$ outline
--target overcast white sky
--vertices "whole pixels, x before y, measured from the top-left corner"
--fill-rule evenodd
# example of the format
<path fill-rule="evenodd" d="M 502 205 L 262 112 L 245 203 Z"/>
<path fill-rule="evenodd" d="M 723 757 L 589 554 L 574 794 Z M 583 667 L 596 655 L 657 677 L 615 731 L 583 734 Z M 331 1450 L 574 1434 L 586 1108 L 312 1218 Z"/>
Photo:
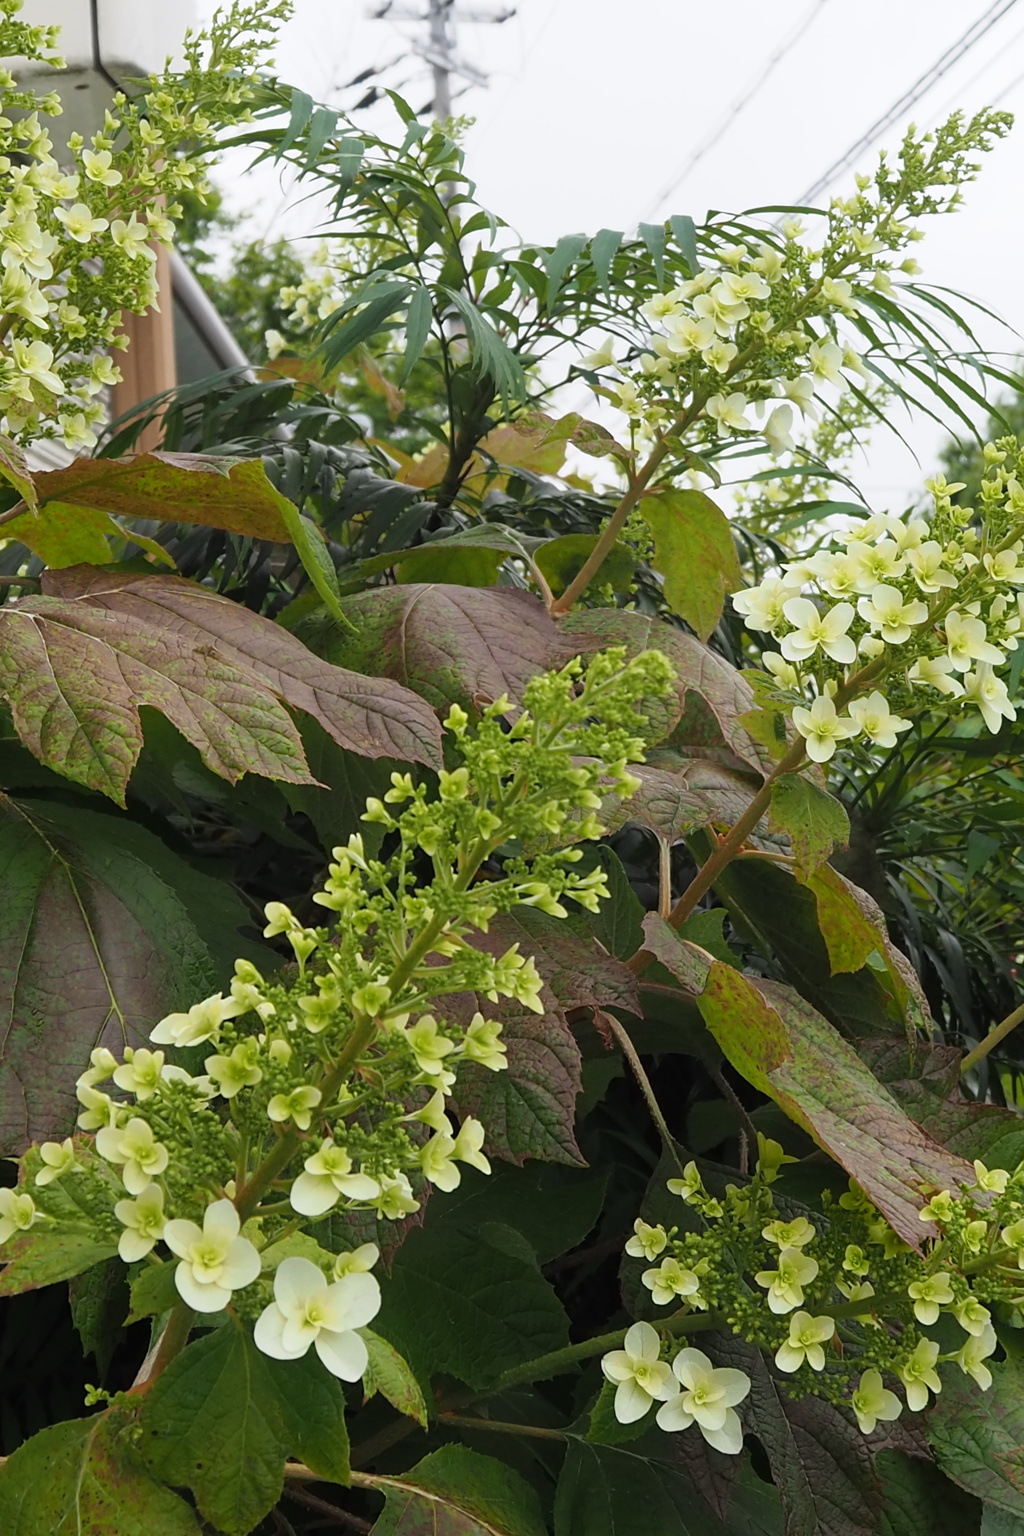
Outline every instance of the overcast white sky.
<path fill-rule="evenodd" d="M 479 197 L 528 238 L 549 242 L 564 232 L 635 227 L 636 221 L 678 212 L 702 219 L 708 208 L 735 210 L 796 199 L 977 20 L 993 10 L 992 0 L 732 0 L 728 6 L 693 0 L 518 0 L 516 17 L 500 26 L 459 22 L 458 50 L 489 76 L 489 89 L 470 88 L 455 107 L 477 119 L 466 140 L 467 170 L 478 182 Z M 1022 125 L 990 155 L 960 214 L 929 222 L 928 237 L 916 250 L 926 279 L 976 296 L 1024 332 L 1021 248 L 1024 235 L 1024 0 L 1017 0 L 978 44 L 933 87 L 910 114 L 919 124 L 934 123 L 955 107 L 973 110 L 992 102 L 1022 112 Z M 410 41 L 424 34 L 413 22 L 368 19 L 367 0 L 295 0 L 295 15 L 280 43 L 280 76 L 330 104 L 352 107 L 360 92 L 341 88 L 365 67 L 397 61 L 384 78 L 419 108 L 431 97 L 426 66 L 408 55 Z M 878 433 L 858 479 L 875 502 L 898 505 L 921 484 L 922 471 L 888 434 Z M 229 189 L 238 206 L 258 210 L 255 226 L 273 234 L 302 230 L 303 215 L 282 213 L 274 184 L 265 176 Z M 663 201 L 658 201 L 759 72 L 809 17 L 807 28 L 731 126 Z M 940 433 L 925 421 L 909 430 L 926 472 L 931 470 Z M 356 116 L 366 127 L 385 134 L 394 118 L 389 104 Z M 987 344 L 1014 353 L 1017 337 L 990 325 L 983 332 Z M 861 162 L 870 170 L 878 150 L 872 149 Z M 853 182 L 850 172 L 831 191 Z"/>

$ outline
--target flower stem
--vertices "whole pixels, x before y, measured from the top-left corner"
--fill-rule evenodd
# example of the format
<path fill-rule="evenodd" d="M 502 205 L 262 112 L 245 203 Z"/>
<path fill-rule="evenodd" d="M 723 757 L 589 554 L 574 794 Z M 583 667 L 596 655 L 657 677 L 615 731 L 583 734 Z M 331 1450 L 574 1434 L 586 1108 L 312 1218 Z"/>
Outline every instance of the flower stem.
<path fill-rule="evenodd" d="M 638 1054 L 628 1033 L 622 1024 L 610 1014 L 601 1010 L 597 1010 L 602 1024 L 611 1031 L 627 1059 L 648 1106 L 651 1115 L 659 1131 L 665 1152 L 671 1157 L 681 1175 L 683 1171 L 683 1164 L 677 1148 L 655 1094 L 651 1083 L 643 1067 Z"/>
<path fill-rule="evenodd" d="M 195 1312 L 180 1301 L 172 1310 L 157 1345 L 146 1358 L 129 1390 L 131 1394 L 139 1395 L 149 1390 L 153 1383 L 172 1361 L 187 1345 L 190 1332 L 195 1319 Z"/>
<path fill-rule="evenodd" d="M 566 1431 L 552 1428 L 499 1421 L 473 1416 L 465 1416 L 443 1411 L 439 1416 L 439 1423 L 456 1426 L 472 1430 L 488 1431 L 505 1434 L 563 1441 L 568 1437 Z"/>
<path fill-rule="evenodd" d="M 577 1363 L 622 1346 L 627 1329 L 619 1329 L 552 1352 L 505 1372 L 491 1390 L 492 1393 L 504 1392 L 510 1387 L 548 1379 Z M 725 1318 L 720 1312 L 703 1313 L 681 1313 L 658 1321 L 655 1326 L 674 1335 L 716 1330 L 725 1326 Z"/>
<path fill-rule="evenodd" d="M 1024 1019 L 1024 1004 L 1021 1004 L 1000 1023 L 963 1058 L 960 1067 L 961 1078 L 1008 1036 Z"/>

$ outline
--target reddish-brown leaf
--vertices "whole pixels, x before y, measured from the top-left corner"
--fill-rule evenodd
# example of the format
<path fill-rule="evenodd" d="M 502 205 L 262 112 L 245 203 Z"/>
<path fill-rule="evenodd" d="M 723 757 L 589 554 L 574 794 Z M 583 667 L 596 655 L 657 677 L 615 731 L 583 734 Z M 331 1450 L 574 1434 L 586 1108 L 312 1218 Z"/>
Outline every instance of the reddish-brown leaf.
<path fill-rule="evenodd" d="M 537 598 L 511 587 L 482 588 L 412 583 L 408 586 L 377 588 L 343 599 L 343 608 L 359 633 L 335 637 L 328 652 L 330 661 L 407 685 L 440 709 L 454 700 L 471 709 L 507 693 L 516 702 L 529 678 L 542 671 L 563 665 L 582 650 L 594 648 L 582 639 L 561 633 Z"/>
<path fill-rule="evenodd" d="M 122 618 L 131 628 L 182 639 L 199 650 L 212 644 L 229 663 L 252 671 L 285 703 L 312 716 L 344 749 L 369 758 L 389 757 L 440 767 L 440 730 L 436 718 L 420 697 L 394 682 L 349 671 L 322 660 L 281 627 L 220 596 L 183 579 L 168 575 L 141 576 L 86 567 L 76 567 L 44 576 L 43 592 L 81 601 Z"/>

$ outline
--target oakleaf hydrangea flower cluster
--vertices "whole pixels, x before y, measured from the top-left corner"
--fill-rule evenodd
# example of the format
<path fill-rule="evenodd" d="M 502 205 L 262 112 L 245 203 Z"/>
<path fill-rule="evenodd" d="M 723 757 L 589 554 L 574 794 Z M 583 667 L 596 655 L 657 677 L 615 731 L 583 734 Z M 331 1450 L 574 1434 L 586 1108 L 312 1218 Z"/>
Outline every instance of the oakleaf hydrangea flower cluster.
<path fill-rule="evenodd" d="M 20 90 L 10 70 L 0 67 L 0 242 L 3 252 L 0 280 L 0 430 L 18 442 L 59 434 L 73 449 L 93 448 L 104 408 L 98 396 L 121 376 L 106 352 L 128 344 L 119 327 L 122 310 L 142 314 L 157 304 L 154 242 L 171 243 L 181 192 L 204 193 L 206 164 L 221 129 L 248 118 L 258 83 L 258 71 L 278 24 L 290 13 L 289 0 L 262 6 L 238 3 L 216 14 L 207 33 L 186 36 L 184 70 L 153 79 L 138 98 L 116 93 L 101 130 L 87 144 L 77 134 L 57 153 L 48 122 L 62 112 L 58 94 Z M 57 27 L 31 26 L 16 19 L 22 0 L 0 0 L 0 58 L 23 58 L 36 65 L 60 67 Z"/>
<path fill-rule="evenodd" d="M 842 394 L 855 379 L 860 390 L 871 377 L 857 348 L 861 333 L 850 322 L 893 292 L 893 273 L 912 276 L 920 270 L 907 248 L 923 236 L 916 219 L 959 207 L 961 186 L 978 172 L 972 157 L 1006 134 L 1008 115 L 987 110 L 968 121 L 958 112 L 932 134 L 908 130 L 894 165 L 884 153 L 874 177 L 859 176 L 854 196 L 832 200 L 820 240 L 813 244 L 802 219 L 792 215 L 758 233 L 727 218 L 707 226 L 713 246 L 687 280 L 643 303 L 640 312 L 651 329 L 617 365 L 610 335 L 579 366 L 603 380 L 597 387 L 628 418 L 634 431 L 683 439 L 689 448 L 716 447 L 723 438 L 760 439 L 776 457 L 794 448 L 799 423 L 813 421 L 818 393 Z"/>
<path fill-rule="evenodd" d="M 934 505 L 928 515 L 870 516 L 731 599 L 749 628 L 766 634 L 779 645 L 760 657 L 768 673 L 747 673 L 764 705 L 787 708 L 812 760 L 825 763 L 843 742 L 855 738 L 882 748 L 893 748 L 921 709 L 976 712 L 993 734 L 1016 717 L 1006 683 L 999 674 L 1020 642 L 1024 613 L 1024 454 L 1013 437 L 986 447 L 987 469 L 976 508 L 954 505 L 952 497 L 965 487 L 940 478 L 928 483 Z"/>
<path fill-rule="evenodd" d="M 398 1222 L 419 1210 L 428 1187 L 452 1191 L 466 1165 L 489 1173 L 485 1126 L 458 1106 L 465 1072 L 500 1072 L 508 1066 L 501 1021 L 488 1010 L 503 997 L 542 1013 L 542 976 L 516 943 L 493 954 L 474 941 L 498 916 L 524 904 L 563 917 L 567 897 L 593 911 L 607 891 L 603 871 L 580 873 L 578 840 L 603 833 L 596 813 L 609 796 L 628 797 L 639 783 L 627 766 L 642 756 L 640 702 L 670 690 L 673 669 L 657 651 L 628 660 L 619 648 L 530 681 L 518 715 L 505 697 L 485 708 L 476 727 L 457 703 L 444 721 L 460 764 L 439 772 L 436 796 L 399 771 L 382 799 L 368 799 L 364 821 L 383 825 L 395 850 L 387 860 L 371 858 L 359 833 L 334 850 L 326 881 L 313 900 L 330 916 L 324 926 L 307 926 L 282 902 L 267 904 L 265 935 L 287 944 L 294 961 L 273 978 L 240 958 L 228 989 L 162 1019 L 151 1032 L 151 1048 L 97 1049 L 77 1084 L 80 1135 L 29 1149 L 17 1188 L 0 1190 L 0 1259 L 70 1232 L 88 1237 L 91 1263 L 105 1247 L 129 1265 L 165 1266 L 180 1304 L 203 1317 L 231 1308 L 255 1325 L 255 1344 L 274 1358 L 295 1359 L 312 1347 L 328 1370 L 349 1381 L 366 1369 L 366 1347 L 358 1335 L 380 1306 L 373 1243 L 336 1252 L 346 1222 Z M 516 849 L 555 846 L 529 859 Z"/>
<path fill-rule="evenodd" d="M 994 1313 L 1020 1327 L 1024 1304 L 1024 1163 L 1011 1173 L 975 1162 L 971 1188 L 934 1192 L 919 1214 L 937 1235 L 923 1239 L 919 1253 L 899 1238 L 855 1182 L 837 1201 L 824 1196 L 824 1215 L 781 1216 L 772 1189 L 787 1158 L 778 1144 L 759 1135 L 759 1161 L 749 1184 L 727 1184 L 721 1197 L 709 1193 L 694 1162 L 667 1186 L 689 1209 L 679 1228 L 637 1220 L 625 1252 L 647 1264 L 640 1277 L 655 1306 L 675 1309 L 659 1323 L 638 1322 L 627 1331 L 624 1348 L 603 1357 L 604 1375 L 615 1385 L 614 1412 L 622 1424 L 640 1421 L 660 1401 L 655 1422 L 668 1431 L 696 1423 L 709 1443 L 732 1454 L 741 1450 L 742 1433 L 735 1409 L 751 1386 L 743 1372 L 715 1369 L 705 1354 L 679 1345 L 693 1318 L 730 1330 L 771 1355 L 792 1397 L 813 1394 L 850 1408 L 865 1435 L 907 1410 L 918 1413 L 943 1389 L 939 1366 L 956 1367 L 986 1391 L 993 1379 L 988 1363 L 997 1347 Z"/>

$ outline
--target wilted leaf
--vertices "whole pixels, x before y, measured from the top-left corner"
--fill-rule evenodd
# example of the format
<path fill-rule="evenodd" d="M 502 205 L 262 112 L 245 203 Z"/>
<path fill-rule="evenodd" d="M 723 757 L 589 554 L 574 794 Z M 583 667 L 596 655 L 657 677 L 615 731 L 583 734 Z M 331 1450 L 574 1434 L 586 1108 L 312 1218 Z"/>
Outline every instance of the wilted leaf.
<path fill-rule="evenodd" d="M 742 577 L 728 519 L 710 498 L 700 491 L 663 488 L 642 497 L 638 509 L 653 534 L 655 545 L 653 566 L 664 578 L 665 599 L 671 608 L 689 623 L 702 640 L 706 640 L 721 619 L 726 593 L 740 589 Z"/>
<path fill-rule="evenodd" d="M 30 510 L 36 510 L 36 497 L 31 471 L 24 452 L 16 443 L 5 437 L 0 437 L 0 477 L 11 485 Z"/>
<path fill-rule="evenodd" d="M 907 1116 L 848 1043 L 794 991 L 774 982 L 745 977 L 734 969 L 715 960 L 697 1003 L 710 1029 L 733 1066 L 757 1088 L 768 1095 L 858 1182 L 897 1232 L 912 1247 L 919 1250 L 923 1238 L 933 1235 L 932 1224 L 920 1221 L 919 1212 L 932 1188 L 957 1188 L 974 1180 L 971 1165 L 947 1152 Z"/>
<path fill-rule="evenodd" d="M 108 540 L 110 534 L 126 537 L 107 513 L 86 507 L 74 507 L 55 501 L 48 504 L 38 513 L 27 512 L 3 526 L 3 537 L 17 540 L 42 559 L 46 565 L 53 569 L 84 562 L 101 565 L 114 559 Z"/>
<path fill-rule="evenodd" d="M 785 773 L 772 783 L 770 816 L 773 826 L 788 835 L 792 844 L 795 866 L 801 876 L 809 875 L 827 860 L 835 847 L 846 845 L 849 835 L 849 818 L 842 803 L 804 773 Z M 836 966 L 835 969 L 856 969 L 858 966 Z"/>
<path fill-rule="evenodd" d="M 22 1445 L 0 1469 L 0 1526 L 5 1536 L 157 1536 L 200 1536 L 200 1528 L 187 1503 L 152 1478 L 138 1457 L 132 1443 L 133 1428 L 122 1414 L 107 1414 L 49 1426 Z"/>
<path fill-rule="evenodd" d="M 40 506 L 56 501 L 126 517 L 204 525 L 255 538 L 285 543 L 292 542 L 280 510 L 280 495 L 269 482 L 261 460 L 236 460 L 206 455 L 153 452 L 120 459 L 80 459 L 65 468 L 35 474 L 35 489 Z"/>
<path fill-rule="evenodd" d="M 328 651 L 330 661 L 407 685 L 438 709 L 454 701 L 472 709 L 505 693 L 518 700 L 527 681 L 538 672 L 563 665 L 585 646 L 573 637 L 561 634 L 539 600 L 516 588 L 477 589 L 442 585 L 411 585 L 373 589 L 342 600 L 359 633 L 333 639 Z"/>
<path fill-rule="evenodd" d="M 386 1494 L 386 1508 L 373 1527 L 375 1536 L 546 1536 L 546 1528 L 538 1496 L 528 1482 L 506 1464 L 458 1445 L 445 1445 L 399 1477 L 366 1477 L 360 1480 Z"/>
<path fill-rule="evenodd" d="M 193 1003 L 227 980 L 216 972 L 205 933 L 218 945 L 228 938 L 241 953 L 237 931 L 249 914 L 227 886 L 194 870 L 167 850 L 152 834 L 126 820 L 61 804 L 0 800 L 0 1026 L 0 1149 L 18 1152 L 34 1139 L 67 1135 L 78 1111 L 73 1084 L 100 1042 L 120 1051 L 126 1045 L 147 1045 L 150 1028 L 167 1012 Z"/>

